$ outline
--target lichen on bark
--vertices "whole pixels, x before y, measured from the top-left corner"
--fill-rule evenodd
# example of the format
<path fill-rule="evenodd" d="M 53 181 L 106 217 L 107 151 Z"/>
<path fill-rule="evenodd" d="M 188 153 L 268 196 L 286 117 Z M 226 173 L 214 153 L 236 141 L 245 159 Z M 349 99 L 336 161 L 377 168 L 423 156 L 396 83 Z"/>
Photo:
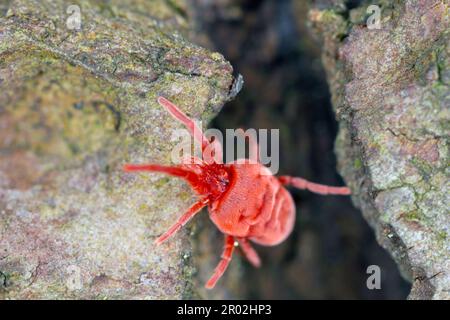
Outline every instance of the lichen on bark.
<path fill-rule="evenodd" d="M 154 248 L 153 241 L 195 200 L 191 190 L 180 181 L 155 175 L 124 174 L 120 168 L 126 161 L 170 163 L 170 149 L 177 142 L 171 140 L 171 130 L 181 126 L 156 104 L 157 95 L 163 95 L 175 102 L 192 117 L 207 122 L 217 113 L 228 98 L 233 79 L 231 66 L 219 53 L 212 53 L 188 41 L 193 29 L 184 1 L 61 1 L 0 1 L 0 298 L 20 298 L 159 299 L 201 297 L 193 285 L 197 276 L 187 227 L 165 245 Z M 67 24 L 67 7 L 77 4 L 81 10 L 81 30 L 71 30 Z M 237 269 L 233 267 L 230 273 L 236 275 Z M 217 295 L 224 293 L 218 286 Z M 218 258 L 214 250 L 210 257 Z"/>
<path fill-rule="evenodd" d="M 344 1 L 328 1 L 321 5 L 312 5 L 309 14 L 310 26 L 323 42 L 323 62 L 326 69 L 334 107 L 341 126 L 336 146 L 340 171 L 353 192 L 353 200 L 375 231 L 380 244 L 388 250 L 396 260 L 403 275 L 414 284 L 409 299 L 450 299 L 450 215 L 448 210 L 449 196 L 449 141 L 450 99 L 449 9 L 447 1 L 431 1 L 410 0 L 406 1 L 360 1 L 357 7 L 347 10 Z M 370 13 L 366 11 L 369 5 L 377 5 L 381 10 L 380 29 L 370 29 L 365 25 Z"/>

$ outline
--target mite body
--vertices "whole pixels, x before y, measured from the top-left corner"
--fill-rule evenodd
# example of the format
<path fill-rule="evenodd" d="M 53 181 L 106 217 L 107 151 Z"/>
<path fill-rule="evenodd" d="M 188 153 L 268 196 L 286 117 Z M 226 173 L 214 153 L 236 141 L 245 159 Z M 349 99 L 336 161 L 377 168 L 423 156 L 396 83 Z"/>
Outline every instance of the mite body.
<path fill-rule="evenodd" d="M 222 196 L 210 204 L 210 217 L 221 232 L 239 238 L 246 238 L 259 244 L 268 246 L 277 244 L 286 239 L 293 229 L 295 218 L 295 207 L 293 199 L 277 178 L 272 175 L 269 169 L 258 163 L 248 161 L 244 164 L 235 162 L 225 165 L 230 173 L 229 178 L 229 186 Z"/>
<path fill-rule="evenodd" d="M 289 185 L 321 194 L 349 195 L 351 191 L 346 187 L 334 187 L 312 183 L 302 178 L 286 176 L 277 177 L 273 176 L 269 169 L 256 160 L 244 159 L 225 164 L 221 163 L 222 147 L 214 141 L 209 141 L 203 134 L 201 129 L 176 106 L 163 97 L 159 97 L 158 102 L 175 118 L 184 124 L 193 136 L 202 146 L 203 159 L 192 157 L 183 161 L 180 165 L 168 166 L 153 164 L 124 165 L 124 171 L 149 171 L 163 173 L 183 179 L 188 182 L 198 195 L 200 199 L 189 208 L 170 229 L 154 241 L 157 245 L 161 244 L 175 233 L 203 208 L 207 206 L 212 220 L 217 227 L 225 236 L 225 243 L 221 259 L 212 276 L 206 284 L 206 288 L 213 288 L 224 272 L 229 264 L 236 244 L 238 244 L 251 264 L 257 267 L 261 264 L 259 257 L 251 245 L 250 241 L 261 245 L 270 246 L 276 245 L 285 240 L 292 231 L 295 220 L 295 204 L 290 194 L 284 186 Z M 249 138 L 253 156 L 259 154 L 257 142 Z M 210 157 L 205 157 L 206 151 L 212 152 Z"/>

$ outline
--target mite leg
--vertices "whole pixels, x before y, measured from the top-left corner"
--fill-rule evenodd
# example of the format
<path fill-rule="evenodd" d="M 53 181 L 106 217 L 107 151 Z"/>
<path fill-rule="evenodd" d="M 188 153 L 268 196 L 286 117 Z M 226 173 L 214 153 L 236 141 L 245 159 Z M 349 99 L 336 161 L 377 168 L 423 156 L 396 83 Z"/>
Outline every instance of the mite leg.
<path fill-rule="evenodd" d="M 175 105 L 163 97 L 158 97 L 158 103 L 166 109 L 174 118 L 178 120 L 185 125 L 190 132 L 193 137 L 199 142 L 200 142 L 202 146 L 202 151 L 206 148 L 209 143 L 208 139 L 203 135 L 202 129 L 197 126 L 194 121 L 185 114 Z"/>
<path fill-rule="evenodd" d="M 221 144 L 220 141 L 215 139 L 216 140 L 213 140 L 204 148 L 203 153 L 203 157 L 204 161 L 208 164 L 217 163 L 223 163 L 223 149 Z"/>
<path fill-rule="evenodd" d="M 172 176 L 184 178 L 191 173 L 190 172 L 190 171 L 184 169 L 176 166 L 168 166 L 153 164 L 127 164 L 123 166 L 123 170 L 127 172 L 147 171 L 152 172 L 158 172 L 167 174 Z"/>
<path fill-rule="evenodd" d="M 208 155 L 208 163 L 216 162 L 221 162 L 223 152 L 221 144 L 216 141 L 210 142 L 206 136 L 203 133 L 202 129 L 197 126 L 194 121 L 185 114 L 175 105 L 163 97 L 158 97 L 158 103 L 162 106 L 176 119 L 185 125 L 192 135 L 197 141 L 201 143 L 202 154 L 208 146 L 212 150 L 207 150 L 210 154 L 212 151 L 212 157 Z"/>
<path fill-rule="evenodd" d="M 259 267 L 261 266 L 261 262 L 259 256 L 250 243 L 246 238 L 238 238 L 238 241 L 241 248 L 244 254 L 251 264 L 255 267 Z"/>
<path fill-rule="evenodd" d="M 310 182 L 302 178 L 296 177 L 285 176 L 281 176 L 277 179 L 283 184 L 286 185 L 290 185 L 300 189 L 305 189 L 310 191 L 316 193 L 324 195 L 349 195 L 352 193 L 348 187 L 336 187 L 319 184 Z"/>
<path fill-rule="evenodd" d="M 165 233 L 155 240 L 155 244 L 158 245 L 165 241 L 173 235 L 178 231 L 196 214 L 204 207 L 208 204 L 208 200 L 207 199 L 205 200 L 201 200 L 197 202 L 190 207 L 187 212 L 180 217 L 177 222 L 170 227 Z"/>
<path fill-rule="evenodd" d="M 212 289 L 220 278 L 221 278 L 223 274 L 227 268 L 231 260 L 232 255 L 234 250 L 234 239 L 232 236 L 226 235 L 225 239 L 225 243 L 223 251 L 221 258 L 221 260 L 215 269 L 213 274 L 206 284 L 205 287 L 208 289 Z"/>

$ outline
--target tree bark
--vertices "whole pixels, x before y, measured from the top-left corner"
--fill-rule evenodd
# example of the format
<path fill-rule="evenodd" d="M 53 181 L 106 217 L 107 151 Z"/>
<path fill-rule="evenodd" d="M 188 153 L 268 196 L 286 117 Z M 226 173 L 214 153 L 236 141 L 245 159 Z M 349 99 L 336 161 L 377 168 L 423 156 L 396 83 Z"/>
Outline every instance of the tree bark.
<path fill-rule="evenodd" d="M 376 232 L 378 242 L 391 253 L 405 277 L 414 284 L 409 299 L 450 299 L 450 256 L 449 173 L 448 169 L 450 56 L 449 51 L 449 10 L 447 1 L 431 1 L 410 0 L 406 1 L 379 1 L 375 3 L 381 11 L 379 28 L 373 28 L 374 11 L 368 12 L 369 1 L 361 1 L 353 8 L 347 9 L 343 1 L 329 1 L 313 2 L 309 14 L 310 25 L 316 34 L 322 39 L 323 47 L 322 57 L 332 94 L 332 101 L 340 123 L 340 130 L 336 146 L 340 171 L 353 192 L 353 201 Z"/>

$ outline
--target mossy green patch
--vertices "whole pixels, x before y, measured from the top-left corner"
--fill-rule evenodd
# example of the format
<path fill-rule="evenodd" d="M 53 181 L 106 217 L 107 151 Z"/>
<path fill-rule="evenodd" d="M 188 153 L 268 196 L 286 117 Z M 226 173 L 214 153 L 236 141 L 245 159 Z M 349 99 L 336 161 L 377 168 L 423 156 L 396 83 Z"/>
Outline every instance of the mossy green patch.
<path fill-rule="evenodd" d="M 362 163 L 361 159 L 357 158 L 354 161 L 353 168 L 354 166 L 354 169 L 358 170 L 362 168 L 363 163 Z"/>

